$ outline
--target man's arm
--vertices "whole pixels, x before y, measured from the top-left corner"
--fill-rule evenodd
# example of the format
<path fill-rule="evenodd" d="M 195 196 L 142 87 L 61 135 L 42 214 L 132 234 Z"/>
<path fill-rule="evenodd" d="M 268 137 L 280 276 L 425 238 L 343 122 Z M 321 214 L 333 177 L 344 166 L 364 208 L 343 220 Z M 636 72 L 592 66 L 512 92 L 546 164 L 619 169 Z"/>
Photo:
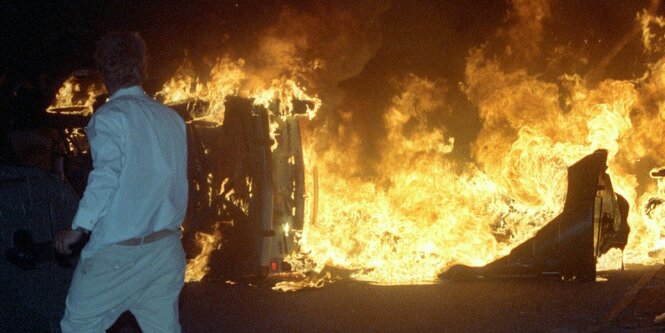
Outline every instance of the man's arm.
<path fill-rule="evenodd" d="M 122 120 L 118 113 L 111 109 L 104 109 L 94 115 L 87 128 L 87 133 L 93 160 L 93 169 L 89 175 L 87 185 L 72 224 L 72 229 L 78 229 L 93 230 L 94 226 L 107 212 L 112 199 L 118 188 L 120 175 L 123 163 L 123 153 L 125 142 L 123 131 Z"/>

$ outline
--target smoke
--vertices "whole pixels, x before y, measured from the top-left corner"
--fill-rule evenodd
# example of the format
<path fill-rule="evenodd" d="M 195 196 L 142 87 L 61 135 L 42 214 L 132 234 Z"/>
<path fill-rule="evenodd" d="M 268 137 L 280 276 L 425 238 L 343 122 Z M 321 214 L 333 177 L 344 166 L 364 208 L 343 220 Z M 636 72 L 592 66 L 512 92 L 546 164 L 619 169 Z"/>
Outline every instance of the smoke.
<path fill-rule="evenodd" d="M 507 20 L 508 26 L 505 30 L 501 27 L 498 31 L 499 36 L 505 34 L 507 41 L 505 51 L 506 55 L 513 55 L 523 61 L 530 63 L 542 56 L 541 47 L 544 38 L 543 33 L 545 20 L 551 17 L 550 1 L 546 0 L 529 1 L 527 0 L 514 0 L 510 2 L 513 7 L 508 11 Z"/>

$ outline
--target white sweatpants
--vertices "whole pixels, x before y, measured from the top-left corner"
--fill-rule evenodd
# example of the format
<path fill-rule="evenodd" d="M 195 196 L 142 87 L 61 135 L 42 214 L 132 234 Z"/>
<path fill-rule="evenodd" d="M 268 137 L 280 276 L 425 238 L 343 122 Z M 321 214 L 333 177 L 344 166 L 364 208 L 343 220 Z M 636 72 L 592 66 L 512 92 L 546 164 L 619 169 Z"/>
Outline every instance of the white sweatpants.
<path fill-rule="evenodd" d="M 112 325 L 122 313 L 128 310 L 132 312 L 144 333 L 155 332 L 180 332 L 178 305 L 179 294 L 184 284 L 185 255 L 178 234 L 173 234 L 151 243 L 134 246 L 113 245 L 94 254 L 89 258 L 81 259 L 75 270 L 66 301 L 65 313 L 61 323 L 63 333 L 103 332 Z"/>

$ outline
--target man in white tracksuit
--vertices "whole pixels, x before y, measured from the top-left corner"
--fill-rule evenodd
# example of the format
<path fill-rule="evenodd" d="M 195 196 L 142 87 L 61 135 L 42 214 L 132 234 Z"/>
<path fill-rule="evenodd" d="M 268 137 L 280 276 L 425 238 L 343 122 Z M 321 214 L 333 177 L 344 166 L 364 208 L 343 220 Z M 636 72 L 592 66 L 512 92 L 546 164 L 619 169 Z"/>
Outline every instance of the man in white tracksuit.
<path fill-rule="evenodd" d="M 54 239 L 54 247 L 61 253 L 70 253 L 69 246 L 79 241 L 84 233 L 90 233 L 89 241 L 83 249 L 67 296 L 65 313 L 61 323 L 62 332 L 103 332 L 115 322 L 120 314 L 128 310 L 132 312 L 144 332 L 179 332 L 178 298 L 184 283 L 185 256 L 180 239 L 180 227 L 186 212 L 188 191 L 186 131 L 185 124 L 176 112 L 160 104 L 148 96 L 141 87 L 145 65 L 145 43 L 138 35 L 126 32 L 108 34 L 99 41 L 96 56 L 110 99 L 93 116 L 86 129 L 93 161 L 93 168 L 71 228 L 58 232 Z"/>

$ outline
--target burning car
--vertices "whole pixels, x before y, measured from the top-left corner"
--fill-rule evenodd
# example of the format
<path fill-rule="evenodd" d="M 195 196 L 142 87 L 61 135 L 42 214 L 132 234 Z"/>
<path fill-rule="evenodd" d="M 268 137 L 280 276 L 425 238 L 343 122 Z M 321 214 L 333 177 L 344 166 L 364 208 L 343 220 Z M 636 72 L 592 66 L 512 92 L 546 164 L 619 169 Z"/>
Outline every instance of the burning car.
<path fill-rule="evenodd" d="M 290 266 L 282 260 L 296 248 L 294 234 L 303 227 L 304 213 L 304 166 L 297 115 L 305 111 L 303 102 L 295 102 L 290 116 L 282 117 L 262 106 L 256 105 L 252 99 L 236 97 L 226 97 L 223 123 L 200 119 L 194 119 L 192 115 L 205 114 L 210 104 L 199 99 L 171 105 L 187 120 L 189 140 L 190 203 L 188 217 L 184 225 L 185 247 L 189 253 L 200 253 L 188 263 L 187 280 L 200 280 L 210 269 L 212 277 L 235 275 L 262 275 L 290 270 Z M 270 128 L 271 123 L 277 124 L 272 133 Z M 223 246 L 223 251 L 213 251 Z"/>

